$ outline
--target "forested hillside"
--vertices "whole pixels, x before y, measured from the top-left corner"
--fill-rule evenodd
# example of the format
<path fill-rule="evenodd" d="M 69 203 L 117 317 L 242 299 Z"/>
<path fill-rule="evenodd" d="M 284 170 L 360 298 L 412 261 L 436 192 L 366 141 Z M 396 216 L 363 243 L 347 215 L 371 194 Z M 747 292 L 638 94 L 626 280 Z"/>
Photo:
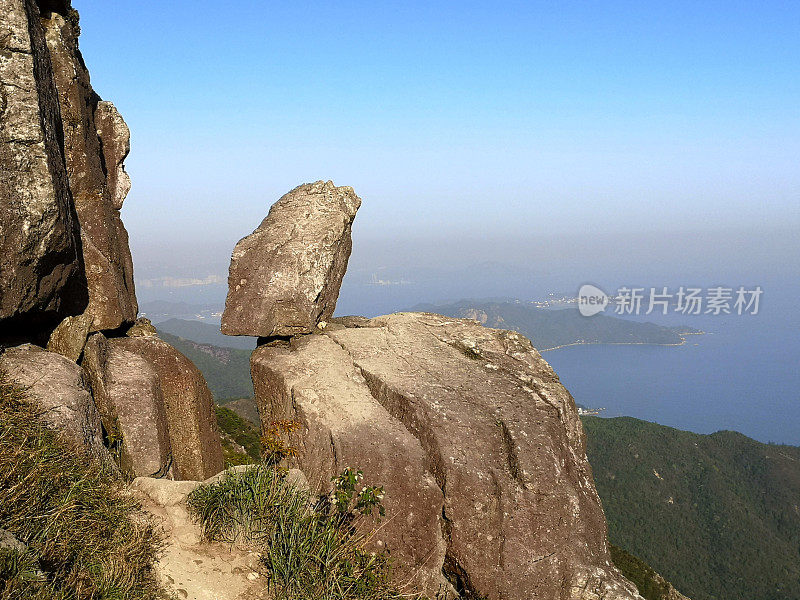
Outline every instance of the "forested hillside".
<path fill-rule="evenodd" d="M 159 330 L 159 336 L 189 358 L 203 374 L 214 397 L 218 403 L 237 398 L 251 398 L 253 394 L 252 382 L 250 376 L 250 360 L 251 350 L 223 347 L 200 343 L 182 338 Z"/>
<path fill-rule="evenodd" d="M 607 518 L 611 542 L 641 558 L 693 600 L 795 600 L 800 597 L 800 447 L 763 444 L 730 430 L 704 436 L 626 417 L 610 419 L 585 416 L 584 423 L 588 439 L 588 455 Z"/>

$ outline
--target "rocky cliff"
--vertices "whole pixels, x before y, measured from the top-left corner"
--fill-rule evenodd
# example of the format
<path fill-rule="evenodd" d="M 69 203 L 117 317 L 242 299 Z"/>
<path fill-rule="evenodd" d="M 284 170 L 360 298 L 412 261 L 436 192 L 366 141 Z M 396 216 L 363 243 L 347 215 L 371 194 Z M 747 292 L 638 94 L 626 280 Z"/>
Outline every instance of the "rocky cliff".
<path fill-rule="evenodd" d="M 223 462 L 211 395 L 201 374 L 188 359 L 158 337 L 151 325 L 136 321 L 138 309 L 134 288 L 131 254 L 120 210 L 131 184 L 123 164 L 130 148 L 128 127 L 115 107 L 95 93 L 78 46 L 78 16 L 67 0 L 0 0 L 0 231 L 0 368 L 31 389 L 48 422 L 74 443 L 108 464 L 119 464 L 127 474 L 202 480 L 222 470 Z"/>
<path fill-rule="evenodd" d="M 290 442 L 298 449 L 293 461 L 321 494 L 329 491 L 331 478 L 347 466 L 364 470 L 364 485 L 384 485 L 387 519 L 370 538 L 376 550 L 388 549 L 397 563 L 397 577 L 433 597 L 603 600 L 639 598 L 635 587 L 619 573 L 610 560 L 605 521 L 585 453 L 584 435 L 573 399 L 528 339 L 514 332 L 485 328 L 475 321 L 430 314 L 398 314 L 372 319 L 353 317 L 331 320 L 350 250 L 350 227 L 360 202 L 350 188 L 321 182 L 300 186 L 279 200 L 256 232 L 239 243 L 233 253 L 223 328 L 234 334 L 261 336 L 251 360 L 251 371 L 262 424 L 291 420 L 303 425 Z"/>

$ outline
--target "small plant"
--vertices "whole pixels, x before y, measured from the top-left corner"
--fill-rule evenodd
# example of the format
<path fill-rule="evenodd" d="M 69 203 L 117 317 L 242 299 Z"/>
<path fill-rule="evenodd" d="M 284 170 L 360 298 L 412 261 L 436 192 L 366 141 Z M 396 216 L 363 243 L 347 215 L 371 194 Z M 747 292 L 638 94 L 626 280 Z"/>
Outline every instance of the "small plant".
<path fill-rule="evenodd" d="M 383 486 L 363 486 L 360 492 L 356 493 L 357 484 L 363 479 L 363 472 L 359 470 L 354 470 L 348 467 L 340 475 L 333 478 L 334 488 L 330 496 L 331 501 L 341 515 L 349 514 L 370 515 L 376 508 L 380 517 L 386 516 L 382 502 L 385 492 Z"/>
<path fill-rule="evenodd" d="M 286 459 L 297 456 L 297 448 L 291 444 L 291 442 L 285 439 L 294 432 L 300 429 L 301 425 L 299 421 L 295 420 L 282 420 L 280 421 L 273 421 L 266 430 L 261 440 L 263 461 L 269 465 L 277 465 Z"/>

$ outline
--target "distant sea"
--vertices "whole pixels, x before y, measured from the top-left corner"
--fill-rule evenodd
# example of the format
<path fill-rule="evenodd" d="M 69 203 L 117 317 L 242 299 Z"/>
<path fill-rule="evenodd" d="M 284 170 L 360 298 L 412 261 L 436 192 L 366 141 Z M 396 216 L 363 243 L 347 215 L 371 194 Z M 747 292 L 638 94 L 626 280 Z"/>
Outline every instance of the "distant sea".
<path fill-rule="evenodd" d="M 647 319 L 663 324 L 681 324 L 703 329 L 707 335 L 688 336 L 686 344 L 679 347 L 598 345 L 568 347 L 542 353 L 578 403 L 591 408 L 606 408 L 601 414 L 606 417 L 625 415 L 700 433 L 709 433 L 725 429 L 736 430 L 760 441 L 800 445 L 800 318 L 796 297 L 791 289 L 766 289 L 760 314 L 755 316 L 670 316 L 659 319 Z"/>

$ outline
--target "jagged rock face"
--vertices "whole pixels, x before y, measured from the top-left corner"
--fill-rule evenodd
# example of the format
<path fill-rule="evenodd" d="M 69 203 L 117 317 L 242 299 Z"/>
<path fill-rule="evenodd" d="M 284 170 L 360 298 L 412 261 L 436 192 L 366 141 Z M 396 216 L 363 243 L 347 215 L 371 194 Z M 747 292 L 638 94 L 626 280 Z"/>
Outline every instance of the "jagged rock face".
<path fill-rule="evenodd" d="M 113 463 L 103 443 L 103 438 L 100 418 L 91 395 L 84 381 L 81 367 L 60 355 L 29 344 L 6 350 L 0 357 L 0 367 L 19 385 L 27 389 L 27 396 L 41 409 L 44 422 L 91 455 L 108 464 Z"/>
<path fill-rule="evenodd" d="M 176 479 L 189 480 L 203 480 L 221 471 L 224 466 L 223 456 L 214 408 L 213 398 L 201 373 L 191 361 L 169 344 L 156 337 L 140 336 L 110 340 L 110 344 L 117 349 L 134 354 L 146 361 L 156 373 L 165 411 L 173 460 L 173 474 Z"/>
<path fill-rule="evenodd" d="M 585 454 L 583 431 L 573 399 L 528 340 L 518 333 L 484 328 L 473 321 L 446 318 L 438 315 L 407 313 L 375 318 L 353 329 L 332 322 L 324 331 L 345 350 L 364 378 L 372 396 L 421 443 L 428 472 L 432 473 L 444 497 L 442 535 L 447 548 L 444 569 L 458 590 L 468 597 L 515 599 L 638 599 L 634 587 L 612 566 L 606 542 L 606 524 Z M 316 385 L 323 388 L 328 383 L 321 379 Z"/>
<path fill-rule="evenodd" d="M 327 320 L 333 313 L 352 247 L 351 226 L 361 202 L 351 187 L 337 187 L 331 182 L 319 182 L 301 185 L 285 195 L 272 206 L 267 217 L 253 233 L 239 242 L 233 252 L 229 275 L 229 289 L 222 321 L 222 330 L 225 334 L 267 337 L 296 335 L 311 332 L 320 321 Z"/>
<path fill-rule="evenodd" d="M 348 467 L 362 469 L 365 475 L 364 485 L 383 485 L 388 490 L 384 500 L 387 513 L 386 520 L 371 539 L 375 547 L 380 548 L 388 544 L 398 569 L 398 579 L 412 584 L 413 588 L 422 590 L 432 597 L 449 586 L 441 574 L 445 551 L 441 522 L 443 496 L 427 466 L 426 456 L 418 440 L 372 396 L 366 382 L 354 365 L 348 354 L 329 337 L 313 335 L 294 340 L 290 347 L 262 346 L 252 354 L 251 365 L 262 422 L 268 427 L 273 421 L 298 420 L 303 429 L 292 436 L 298 451 L 297 462 L 317 493 L 327 493 L 333 477 Z"/>
<path fill-rule="evenodd" d="M 40 21 L 37 4 L 32 0 L 0 0 L 0 169 L 0 327 L 6 331 L 13 327 L 24 329 L 60 321 L 65 315 L 79 313 L 86 305 L 84 278 L 77 218 L 74 213 L 62 148 L 61 116 L 51 62 Z"/>
<path fill-rule="evenodd" d="M 188 358 L 154 335 L 134 337 L 108 338 L 98 333 L 90 338 L 84 351 L 83 363 L 107 431 L 117 431 L 122 437 L 122 468 L 134 476 L 151 476 L 169 471 L 175 479 L 202 480 L 224 469 L 223 458 L 211 394 L 202 375 Z"/>
<path fill-rule="evenodd" d="M 156 369 L 142 356 L 118 346 L 115 339 L 108 340 L 99 332 L 90 337 L 85 348 L 82 364 L 93 393 L 94 399 L 111 442 L 120 444 L 120 463 L 123 471 L 134 476 L 164 476 L 171 467 L 172 455 L 163 397 Z"/>
<path fill-rule="evenodd" d="M 77 24 L 55 11 L 42 21 L 53 65 L 64 130 L 64 153 L 73 199 L 79 220 L 89 299 L 86 311 L 93 319 L 93 330 L 115 329 L 135 319 L 138 311 L 133 282 L 133 269 L 127 233 L 118 212 L 130 186 L 130 181 L 121 164 L 129 150 L 129 130 L 111 103 L 101 101 L 90 85 L 89 76 L 78 48 Z"/>

